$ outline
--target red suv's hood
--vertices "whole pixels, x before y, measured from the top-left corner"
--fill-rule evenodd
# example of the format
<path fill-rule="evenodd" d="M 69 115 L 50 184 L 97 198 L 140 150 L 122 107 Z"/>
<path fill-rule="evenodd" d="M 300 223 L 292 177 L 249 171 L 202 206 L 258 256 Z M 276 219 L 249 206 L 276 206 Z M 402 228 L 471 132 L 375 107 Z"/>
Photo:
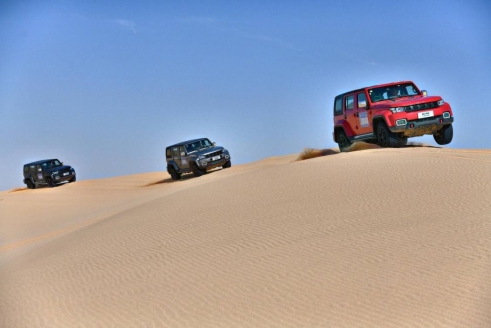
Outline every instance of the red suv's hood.
<path fill-rule="evenodd" d="M 414 105 L 424 103 L 435 102 L 441 100 L 441 96 L 412 96 L 414 97 L 409 97 L 399 98 L 392 100 L 386 100 L 377 102 L 371 106 L 374 109 L 379 108 L 394 107 Z"/>

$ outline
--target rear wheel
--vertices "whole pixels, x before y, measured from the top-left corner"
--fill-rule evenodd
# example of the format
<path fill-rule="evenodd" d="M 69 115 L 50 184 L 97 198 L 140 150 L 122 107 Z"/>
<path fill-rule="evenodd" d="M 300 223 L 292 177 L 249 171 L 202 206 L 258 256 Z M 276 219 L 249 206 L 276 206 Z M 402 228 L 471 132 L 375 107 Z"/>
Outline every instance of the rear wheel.
<path fill-rule="evenodd" d="M 27 188 L 30 189 L 35 189 L 35 185 L 29 178 L 26 182 Z"/>
<path fill-rule="evenodd" d="M 53 178 L 48 177 L 46 180 L 49 187 L 55 187 L 56 185 L 56 183 L 51 179 Z"/>
<path fill-rule="evenodd" d="M 181 176 L 181 174 L 176 171 L 172 166 L 169 170 L 169 172 L 171 176 L 172 180 L 180 180 Z"/>
<path fill-rule="evenodd" d="M 337 133 L 337 139 L 339 148 L 341 152 L 347 152 L 352 144 L 352 143 L 348 138 L 343 130 L 339 130 Z"/>
<path fill-rule="evenodd" d="M 452 141 L 453 137 L 453 129 L 452 124 L 447 124 L 449 125 L 446 125 L 438 131 L 433 135 L 435 141 L 440 145 L 444 145 L 448 144 Z"/>
<path fill-rule="evenodd" d="M 398 145 L 398 140 L 397 135 L 390 131 L 386 125 L 382 122 L 380 122 L 377 126 L 377 142 L 379 146 L 384 147 L 397 147 Z"/>

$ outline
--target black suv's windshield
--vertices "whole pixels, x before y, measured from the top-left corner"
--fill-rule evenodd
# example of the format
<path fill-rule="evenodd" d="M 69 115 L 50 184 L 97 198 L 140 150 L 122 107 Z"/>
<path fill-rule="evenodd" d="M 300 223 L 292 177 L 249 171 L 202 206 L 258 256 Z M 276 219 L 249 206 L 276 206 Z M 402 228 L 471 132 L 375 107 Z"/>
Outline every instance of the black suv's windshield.
<path fill-rule="evenodd" d="M 189 153 L 202 149 L 212 146 L 212 143 L 207 139 L 202 139 L 185 145 L 186 152 Z"/>
<path fill-rule="evenodd" d="M 396 84 L 378 88 L 370 89 L 368 91 L 371 101 L 371 102 L 375 102 L 405 97 L 409 97 L 421 94 L 414 84 L 410 83 L 404 84 Z"/>
<path fill-rule="evenodd" d="M 51 168 L 63 165 L 57 160 L 51 160 L 41 164 L 42 167 L 45 168 Z"/>

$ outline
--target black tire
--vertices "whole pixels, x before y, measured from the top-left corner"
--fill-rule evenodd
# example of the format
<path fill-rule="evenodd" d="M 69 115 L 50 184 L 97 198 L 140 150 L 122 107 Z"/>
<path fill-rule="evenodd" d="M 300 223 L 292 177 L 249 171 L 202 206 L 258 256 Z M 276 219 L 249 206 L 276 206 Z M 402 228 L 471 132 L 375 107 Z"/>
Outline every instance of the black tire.
<path fill-rule="evenodd" d="M 26 182 L 27 188 L 30 189 L 35 189 L 35 185 L 29 178 Z"/>
<path fill-rule="evenodd" d="M 181 179 L 181 174 L 176 171 L 172 166 L 169 170 L 169 172 L 171 176 L 172 180 L 176 181 Z"/>
<path fill-rule="evenodd" d="M 435 141 L 440 145 L 444 145 L 448 144 L 452 141 L 453 137 L 453 129 L 452 124 L 447 124 L 449 125 L 446 125 L 438 131 L 433 135 Z"/>
<path fill-rule="evenodd" d="M 76 176 L 73 177 L 73 178 L 69 180 L 69 184 L 70 183 L 76 182 Z"/>
<path fill-rule="evenodd" d="M 231 161 L 228 161 L 221 167 L 225 169 L 226 168 L 230 168 L 231 166 Z"/>
<path fill-rule="evenodd" d="M 56 185 L 56 184 L 49 176 L 46 180 L 47 183 L 49 187 L 55 187 Z"/>
<path fill-rule="evenodd" d="M 379 146 L 384 147 L 397 147 L 398 145 L 398 140 L 397 135 L 390 131 L 386 125 L 382 122 L 380 122 L 377 126 L 377 131 L 376 129 L 377 135 L 377 142 Z"/>
<path fill-rule="evenodd" d="M 339 148 L 341 152 L 347 152 L 352 144 L 352 143 L 348 138 L 343 130 L 339 130 L 337 133 L 337 139 Z"/>
<path fill-rule="evenodd" d="M 202 176 L 205 172 L 205 171 L 198 168 L 197 165 L 193 163 L 191 167 L 192 169 L 193 175 L 196 177 L 198 177 Z"/>
<path fill-rule="evenodd" d="M 399 137 L 397 143 L 397 147 L 403 147 L 407 145 L 408 138 L 406 137 Z"/>

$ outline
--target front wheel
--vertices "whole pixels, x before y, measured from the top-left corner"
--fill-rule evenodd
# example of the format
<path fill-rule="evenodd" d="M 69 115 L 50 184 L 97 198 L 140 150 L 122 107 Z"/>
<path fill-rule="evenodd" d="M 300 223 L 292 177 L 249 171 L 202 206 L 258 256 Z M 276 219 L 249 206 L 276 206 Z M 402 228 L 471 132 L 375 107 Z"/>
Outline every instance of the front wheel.
<path fill-rule="evenodd" d="M 73 178 L 69 180 L 69 184 L 70 183 L 76 182 L 76 176 L 73 177 Z"/>
<path fill-rule="evenodd" d="M 337 139 L 339 148 L 341 152 L 347 152 L 352 144 L 352 143 L 348 138 L 343 130 L 339 130 L 337 133 Z"/>
<path fill-rule="evenodd" d="M 231 161 L 228 161 L 221 167 L 225 169 L 226 168 L 230 168 L 231 166 Z"/>
<path fill-rule="evenodd" d="M 388 127 L 382 122 L 377 125 L 377 142 L 379 146 L 384 147 L 397 147 L 398 145 L 398 139 L 396 135 L 388 129 Z"/>
<path fill-rule="evenodd" d="M 52 180 L 53 179 L 48 177 L 46 180 L 49 187 L 55 187 L 56 185 L 56 183 Z"/>
<path fill-rule="evenodd" d="M 192 170 L 193 174 L 195 177 L 199 177 L 203 175 L 205 172 L 205 170 L 199 169 L 197 165 L 195 164 L 192 165 Z"/>
<path fill-rule="evenodd" d="M 453 129 L 452 124 L 447 124 L 449 125 L 446 125 L 438 131 L 433 135 L 435 141 L 440 145 L 444 145 L 448 144 L 452 141 L 453 137 Z"/>

